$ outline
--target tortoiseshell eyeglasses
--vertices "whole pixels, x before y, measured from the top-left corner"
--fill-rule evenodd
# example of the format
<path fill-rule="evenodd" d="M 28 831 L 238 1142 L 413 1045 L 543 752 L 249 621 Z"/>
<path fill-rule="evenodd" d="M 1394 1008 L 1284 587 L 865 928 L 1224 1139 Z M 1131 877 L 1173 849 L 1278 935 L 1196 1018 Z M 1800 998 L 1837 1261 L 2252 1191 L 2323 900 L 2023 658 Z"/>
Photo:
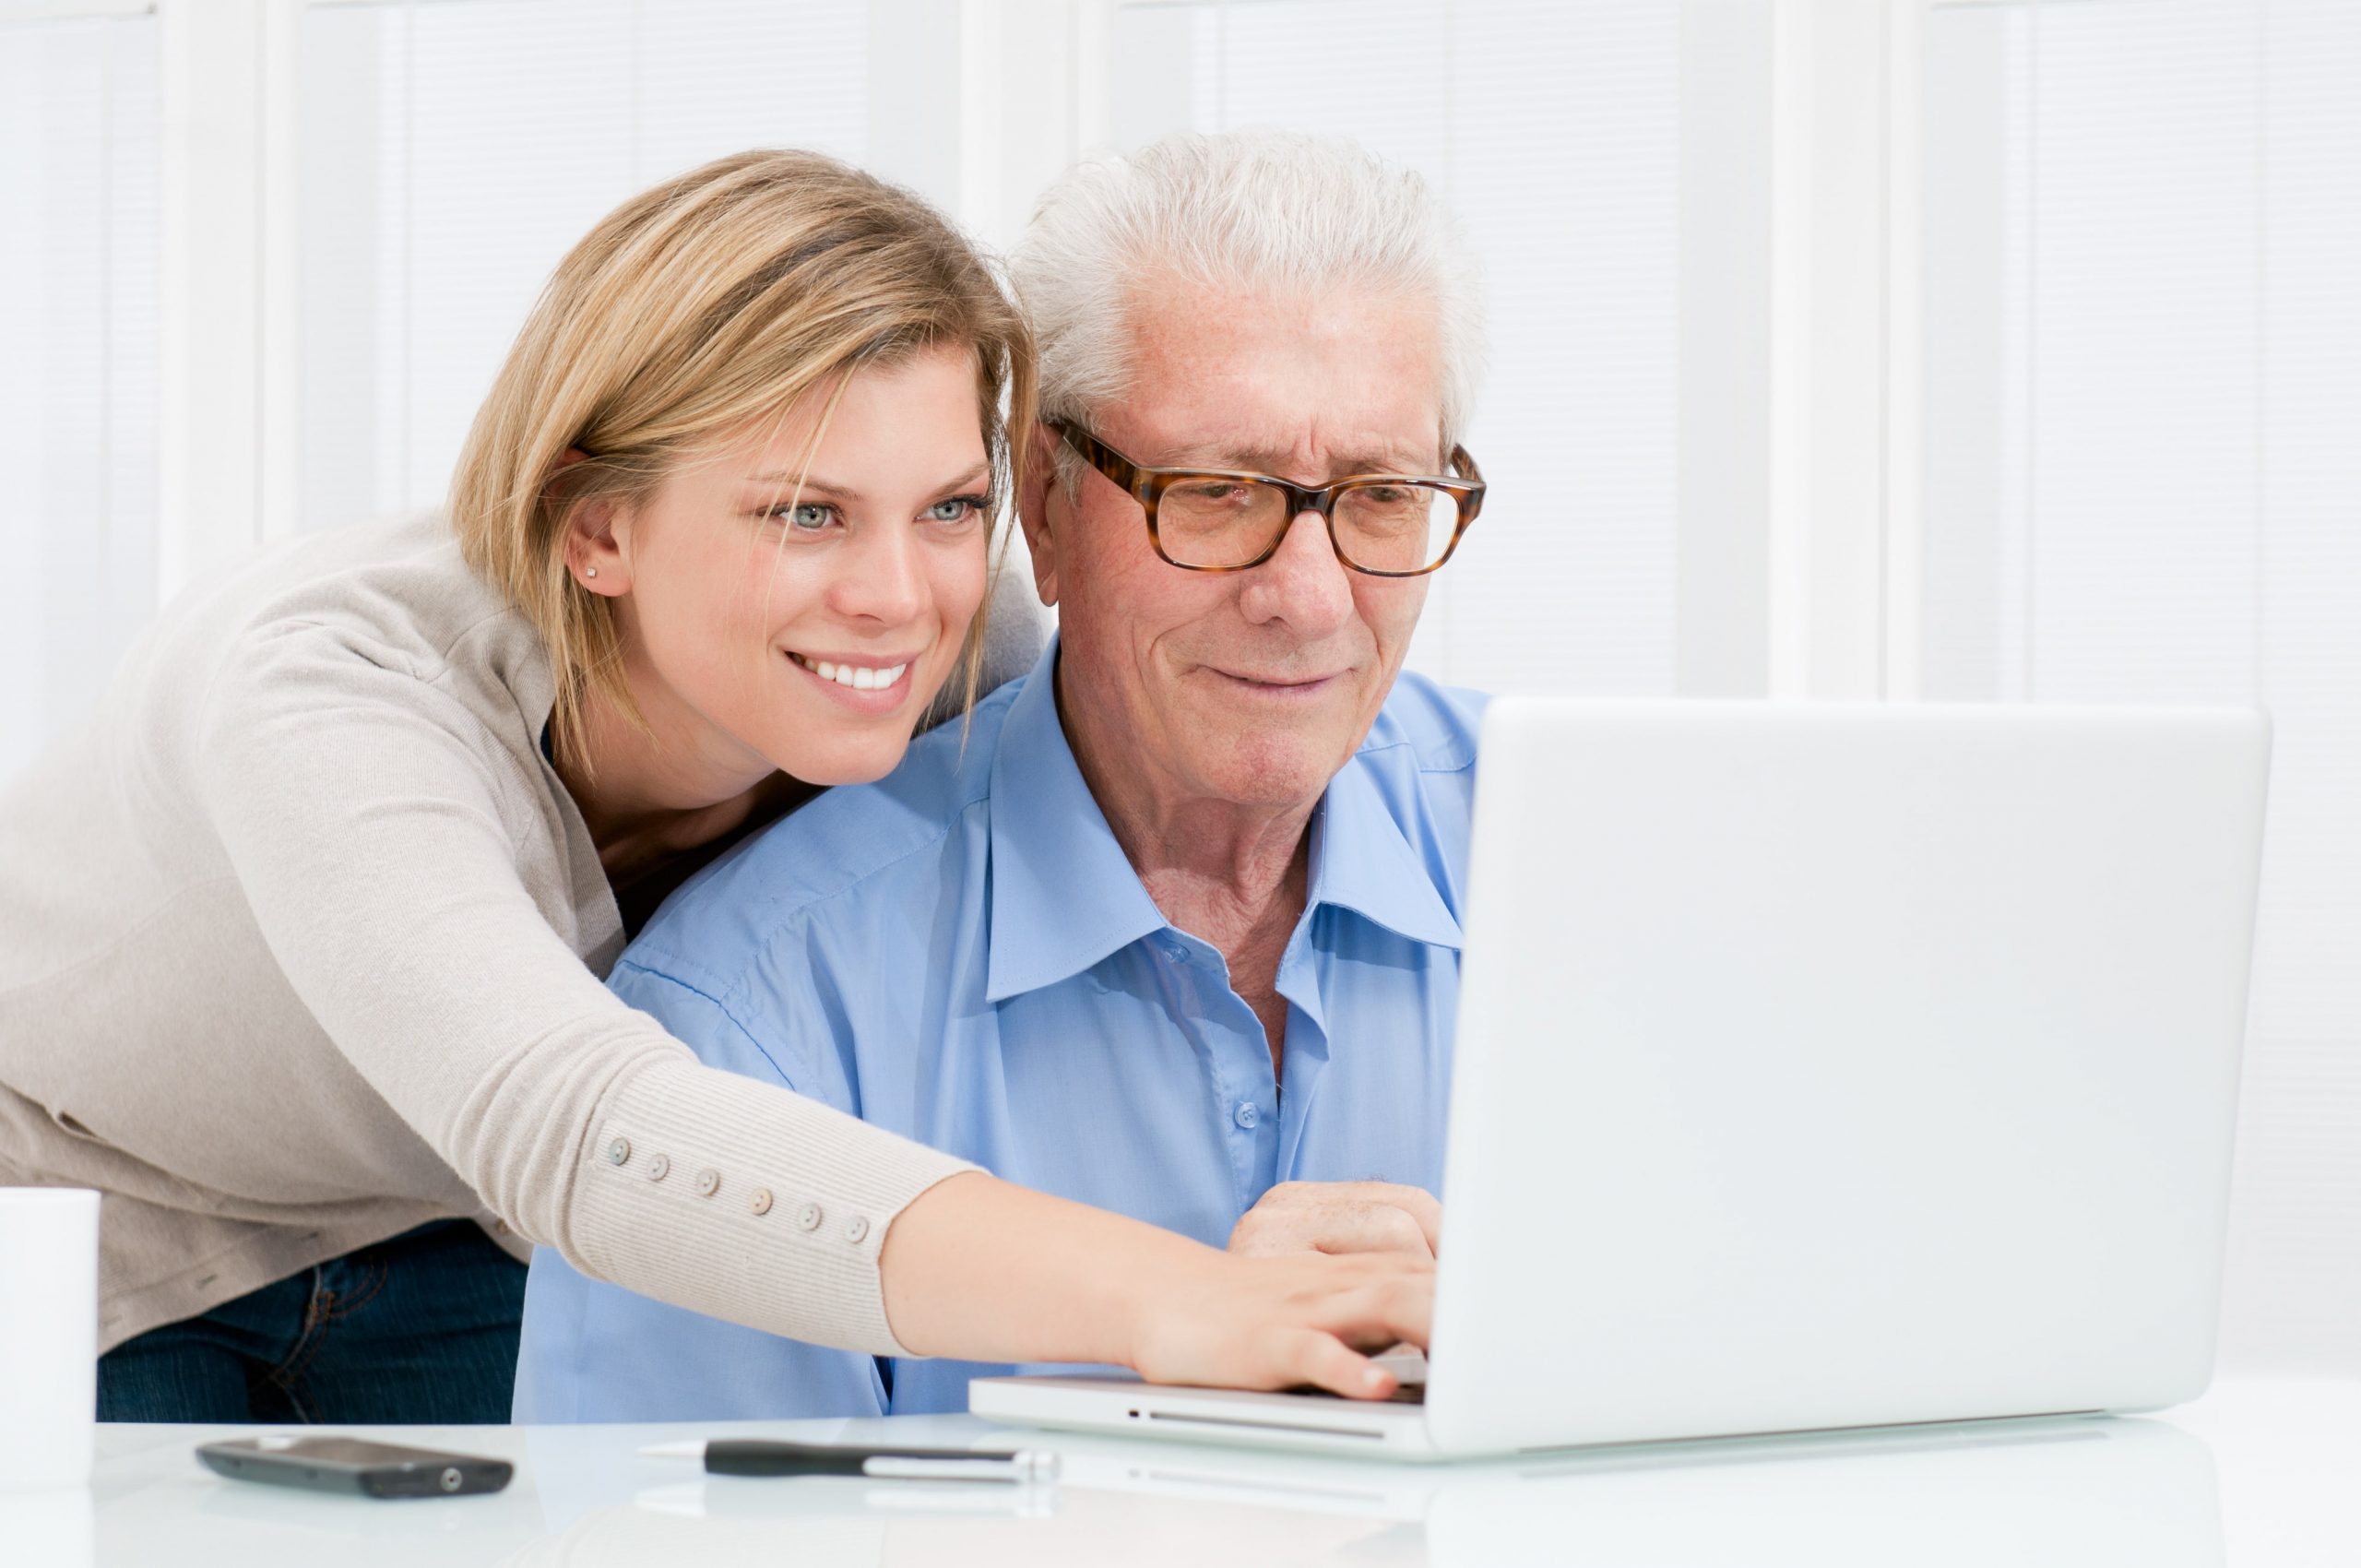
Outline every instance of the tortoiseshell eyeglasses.
<path fill-rule="evenodd" d="M 1044 422 L 1091 467 L 1137 502 L 1144 512 L 1152 545 L 1161 559 L 1181 569 L 1216 572 L 1241 571 L 1262 564 L 1275 553 L 1294 519 L 1308 510 L 1323 517 L 1338 561 L 1349 569 L 1376 576 L 1406 577 L 1428 574 L 1443 565 L 1479 511 L 1487 486 L 1465 447 L 1454 447 L 1449 459 L 1455 477 L 1357 473 L 1311 489 L 1270 475 L 1237 471 L 1152 468 L 1134 463 L 1070 421 Z"/>

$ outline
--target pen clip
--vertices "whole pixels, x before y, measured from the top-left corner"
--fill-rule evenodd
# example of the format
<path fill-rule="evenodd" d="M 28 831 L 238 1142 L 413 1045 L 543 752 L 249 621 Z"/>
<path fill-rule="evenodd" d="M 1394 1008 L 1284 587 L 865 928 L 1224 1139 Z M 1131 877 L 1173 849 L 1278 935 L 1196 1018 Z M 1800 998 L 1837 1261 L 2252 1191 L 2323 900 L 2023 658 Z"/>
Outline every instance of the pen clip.
<path fill-rule="evenodd" d="M 872 1479 L 1009 1482 L 1020 1484 L 1044 1483 L 1055 1480 L 1060 1467 L 1056 1453 L 1042 1450 L 1026 1450 L 1012 1454 L 979 1455 L 972 1458 L 917 1457 L 890 1455 L 872 1455 L 862 1464 L 863 1473 Z"/>

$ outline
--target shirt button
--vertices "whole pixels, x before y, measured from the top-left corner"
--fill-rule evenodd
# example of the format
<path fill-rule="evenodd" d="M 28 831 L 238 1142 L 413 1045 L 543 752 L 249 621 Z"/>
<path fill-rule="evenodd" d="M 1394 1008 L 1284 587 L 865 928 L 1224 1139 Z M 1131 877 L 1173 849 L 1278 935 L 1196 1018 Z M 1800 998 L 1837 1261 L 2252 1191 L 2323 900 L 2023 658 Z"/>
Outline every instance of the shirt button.
<path fill-rule="evenodd" d="M 1186 963 L 1189 957 L 1189 950 L 1183 943 L 1174 938 L 1166 938 L 1162 944 L 1163 951 L 1169 958 L 1175 962 Z"/>
<path fill-rule="evenodd" d="M 1234 1109 L 1233 1117 L 1236 1125 L 1241 1129 L 1251 1131 L 1258 1125 L 1260 1118 L 1259 1107 L 1252 1100 L 1240 1100 Z"/>
<path fill-rule="evenodd" d="M 631 1146 L 626 1138 L 618 1136 L 611 1142 L 606 1150 L 606 1158 L 610 1163 L 618 1166 L 625 1164 L 630 1158 Z"/>
<path fill-rule="evenodd" d="M 857 1244 L 864 1241 L 869 1233 L 871 1226 L 865 1217 L 855 1216 L 846 1223 L 844 1234 L 848 1241 Z"/>
<path fill-rule="evenodd" d="M 766 1189 L 758 1189 L 752 1194 L 750 1200 L 750 1208 L 756 1217 L 766 1214 L 773 1206 L 773 1194 Z"/>
<path fill-rule="evenodd" d="M 717 1193 L 720 1184 L 720 1177 L 715 1170 L 706 1169 L 699 1171 L 696 1180 L 696 1187 L 700 1195 L 709 1197 Z"/>
<path fill-rule="evenodd" d="M 797 1214 L 797 1225 L 806 1231 L 816 1229 L 825 1217 L 821 1206 L 816 1203 L 807 1202 L 801 1206 Z"/>
<path fill-rule="evenodd" d="M 652 1157 L 648 1166 L 648 1176 L 651 1181 L 661 1182 L 669 1174 L 670 1165 L 668 1157 L 660 1153 Z"/>

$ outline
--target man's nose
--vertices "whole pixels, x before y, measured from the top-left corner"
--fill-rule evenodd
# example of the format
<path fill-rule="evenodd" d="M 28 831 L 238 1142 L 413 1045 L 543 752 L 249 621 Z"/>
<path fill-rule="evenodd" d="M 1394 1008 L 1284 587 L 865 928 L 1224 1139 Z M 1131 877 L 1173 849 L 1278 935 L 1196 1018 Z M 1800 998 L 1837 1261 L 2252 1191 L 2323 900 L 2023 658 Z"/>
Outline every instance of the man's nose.
<path fill-rule="evenodd" d="M 889 528 L 857 531 L 851 548 L 842 553 L 842 569 L 836 576 L 830 596 L 834 607 L 840 614 L 899 624 L 916 618 L 925 607 L 928 586 L 918 541 L 908 529 Z"/>
<path fill-rule="evenodd" d="M 1323 517 L 1309 508 L 1294 517 L 1274 556 L 1248 574 L 1240 603 L 1250 622 L 1283 622 L 1307 638 L 1323 636 L 1340 626 L 1352 613 L 1353 600 L 1348 571 L 1336 557 Z"/>

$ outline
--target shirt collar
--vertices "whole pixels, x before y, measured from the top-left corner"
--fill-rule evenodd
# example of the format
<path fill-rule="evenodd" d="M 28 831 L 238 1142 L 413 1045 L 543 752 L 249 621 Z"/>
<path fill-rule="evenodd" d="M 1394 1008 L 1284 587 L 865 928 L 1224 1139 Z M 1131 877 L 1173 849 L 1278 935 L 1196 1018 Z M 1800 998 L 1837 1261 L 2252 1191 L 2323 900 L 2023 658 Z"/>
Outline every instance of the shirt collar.
<path fill-rule="evenodd" d="M 1458 950 L 1464 943 L 1461 925 L 1437 888 L 1438 867 L 1410 841 L 1382 790 L 1374 753 L 1359 750 L 1332 780 L 1315 817 L 1308 903 L 1345 908 L 1412 941 Z"/>
<path fill-rule="evenodd" d="M 987 1000 L 996 1003 L 1067 980 L 1143 937 L 1169 929 L 1169 923 L 1146 892 L 1081 774 L 1057 713 L 1054 679 L 1060 642 L 1054 635 L 1008 708 L 992 763 L 991 802 L 991 887 Z M 1314 817 L 1308 906 L 1335 905 L 1415 941 L 1458 949 L 1462 928 L 1435 886 L 1436 873 L 1402 831 L 1363 750 L 1332 781 Z"/>
<path fill-rule="evenodd" d="M 1061 640 L 1052 636 L 1004 718 L 992 764 L 991 796 L 991 892 L 987 999 L 994 1003 L 1063 980 L 1169 923 L 1144 887 L 1079 771 L 1058 715 L 1053 680 Z"/>

